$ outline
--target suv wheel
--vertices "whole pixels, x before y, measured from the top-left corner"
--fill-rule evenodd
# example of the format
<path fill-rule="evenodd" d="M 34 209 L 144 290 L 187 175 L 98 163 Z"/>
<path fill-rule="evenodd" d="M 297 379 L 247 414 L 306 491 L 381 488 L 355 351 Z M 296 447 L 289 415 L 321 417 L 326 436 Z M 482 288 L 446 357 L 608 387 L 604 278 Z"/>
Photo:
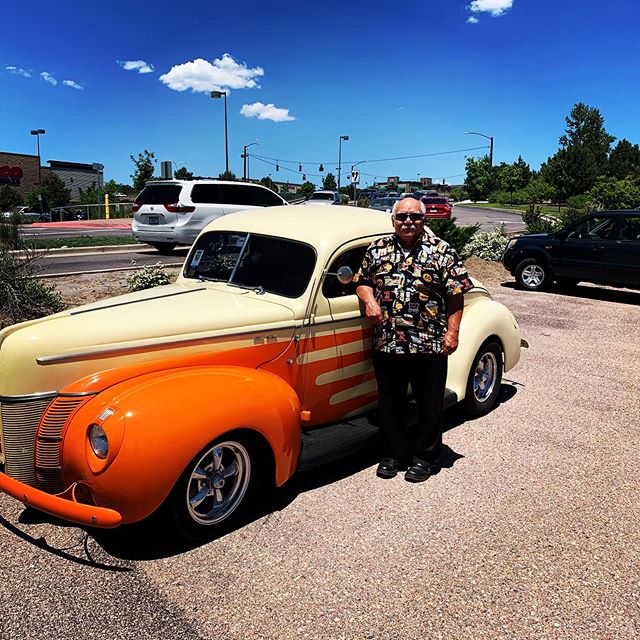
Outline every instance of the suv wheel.
<path fill-rule="evenodd" d="M 175 243 L 150 243 L 152 247 L 156 249 L 160 253 L 164 255 L 171 254 L 176 245 Z"/>
<path fill-rule="evenodd" d="M 516 280 L 519 286 L 530 291 L 536 291 L 541 290 L 547 287 L 551 279 L 550 269 L 536 258 L 528 258 L 521 261 L 518 265 L 515 271 Z"/>

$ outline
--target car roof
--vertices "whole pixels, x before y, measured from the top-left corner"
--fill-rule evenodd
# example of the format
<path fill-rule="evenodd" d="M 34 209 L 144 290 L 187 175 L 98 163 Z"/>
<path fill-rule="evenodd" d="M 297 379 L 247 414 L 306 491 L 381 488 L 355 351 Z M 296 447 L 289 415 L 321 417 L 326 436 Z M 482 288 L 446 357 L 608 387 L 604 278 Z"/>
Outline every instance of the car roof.
<path fill-rule="evenodd" d="M 206 227 L 207 230 L 217 229 L 231 231 L 244 231 L 268 235 L 277 235 L 307 243 L 318 248 L 324 247 L 331 249 L 356 238 L 389 233 L 394 233 L 389 213 L 372 209 L 338 205 L 324 208 L 321 215 L 312 209 L 303 205 L 290 205 L 240 211 L 217 218 Z"/>
<path fill-rule="evenodd" d="M 265 185 L 247 182 L 237 181 L 229 181 L 213 179 L 192 179 L 188 180 L 178 179 L 171 179 L 167 180 L 151 180 L 146 182 L 144 186 L 151 185 L 165 184 L 170 185 L 190 185 L 206 183 L 207 184 L 219 184 L 242 185 L 262 188 L 266 188 Z"/>

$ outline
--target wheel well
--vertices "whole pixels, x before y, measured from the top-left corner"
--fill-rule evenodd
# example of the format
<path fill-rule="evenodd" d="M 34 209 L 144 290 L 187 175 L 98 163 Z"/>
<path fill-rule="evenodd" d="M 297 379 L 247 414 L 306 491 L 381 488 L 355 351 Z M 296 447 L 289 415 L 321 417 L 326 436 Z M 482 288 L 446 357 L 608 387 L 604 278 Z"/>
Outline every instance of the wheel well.
<path fill-rule="evenodd" d="M 505 351 L 503 343 L 499 336 L 493 334 L 484 340 L 480 347 L 480 349 L 490 342 L 497 342 L 500 347 L 502 355 L 502 364 L 504 369 L 504 363 Z"/>
<path fill-rule="evenodd" d="M 244 427 L 230 431 L 220 435 L 219 437 L 237 437 L 247 443 L 252 449 L 258 453 L 257 461 L 264 473 L 264 477 L 269 479 L 275 486 L 275 460 L 273 451 L 269 443 L 263 435 L 256 431 L 248 427 Z"/>
<path fill-rule="evenodd" d="M 546 252 L 536 249 L 531 248 L 527 248 L 522 250 L 518 256 L 514 261 L 514 271 L 518 267 L 521 262 L 526 259 L 533 258 L 540 260 L 546 267 L 551 268 L 551 261 L 550 257 Z"/>

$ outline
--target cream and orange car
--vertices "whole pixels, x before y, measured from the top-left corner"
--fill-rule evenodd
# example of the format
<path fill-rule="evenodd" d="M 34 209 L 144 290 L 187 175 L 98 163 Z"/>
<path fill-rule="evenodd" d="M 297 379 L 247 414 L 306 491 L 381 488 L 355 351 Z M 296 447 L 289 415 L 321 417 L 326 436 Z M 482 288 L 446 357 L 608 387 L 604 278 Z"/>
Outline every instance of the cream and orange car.
<path fill-rule="evenodd" d="M 376 385 L 371 365 L 371 334 L 350 279 L 371 240 L 391 232 L 390 214 L 366 209 L 328 207 L 318 216 L 302 205 L 237 212 L 210 223 L 198 237 L 175 284 L 108 299 L 0 331 L 0 425 L 3 471 L 0 475 L 0 490 L 30 506 L 75 523 L 95 527 L 112 527 L 141 520 L 163 507 L 188 535 L 209 532 L 234 520 L 261 485 L 283 485 L 297 470 L 305 434 L 317 443 L 324 432 L 348 440 L 363 429 L 376 402 Z M 474 416 L 488 412 L 496 401 L 503 371 L 511 369 L 520 358 L 521 336 L 514 316 L 479 284 L 466 294 L 459 349 L 450 358 L 445 404 L 462 401 Z"/>

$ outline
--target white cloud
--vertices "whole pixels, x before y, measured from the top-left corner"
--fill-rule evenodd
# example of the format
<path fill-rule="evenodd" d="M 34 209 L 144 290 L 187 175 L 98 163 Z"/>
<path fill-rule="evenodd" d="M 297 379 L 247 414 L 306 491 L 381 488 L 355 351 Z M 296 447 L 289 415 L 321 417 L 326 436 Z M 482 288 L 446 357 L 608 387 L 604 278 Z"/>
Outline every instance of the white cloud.
<path fill-rule="evenodd" d="M 45 81 L 49 83 L 54 86 L 58 84 L 58 82 L 49 72 L 45 71 L 44 71 L 40 73 L 40 77 Z"/>
<path fill-rule="evenodd" d="M 141 74 L 152 73 L 155 69 L 153 64 L 147 62 L 142 60 L 128 61 L 116 60 L 117 64 L 125 70 L 130 71 L 134 70 Z"/>
<path fill-rule="evenodd" d="M 275 122 L 295 121 L 295 117 L 289 115 L 289 109 L 275 107 L 273 103 L 265 105 L 261 102 L 254 102 L 256 103 L 243 105 L 240 112 L 244 117 L 255 117 L 260 120 L 271 120 Z"/>
<path fill-rule="evenodd" d="M 66 86 L 79 90 L 83 90 L 84 88 L 83 86 L 79 84 L 72 80 L 64 80 L 63 83 Z"/>
<path fill-rule="evenodd" d="M 473 0 L 469 6 L 469 9 L 473 12 L 485 12 L 490 13 L 491 16 L 496 17 L 503 15 L 506 11 L 512 7 L 514 0 Z"/>
<path fill-rule="evenodd" d="M 4 68 L 8 71 L 13 74 L 20 75 L 24 77 L 31 77 L 31 71 L 13 66 L 7 66 Z"/>
<path fill-rule="evenodd" d="M 175 65 L 158 79 L 175 91 L 184 91 L 189 89 L 193 92 L 207 93 L 211 91 L 250 88 L 260 88 L 255 79 L 264 75 L 264 70 L 260 67 L 250 68 L 244 63 L 238 63 L 230 54 L 226 53 L 219 59 L 214 59 L 213 63 L 201 58 L 181 64 Z"/>
<path fill-rule="evenodd" d="M 470 16 L 467 20 L 466 22 L 470 24 L 476 24 L 480 21 L 474 16 Z"/>

